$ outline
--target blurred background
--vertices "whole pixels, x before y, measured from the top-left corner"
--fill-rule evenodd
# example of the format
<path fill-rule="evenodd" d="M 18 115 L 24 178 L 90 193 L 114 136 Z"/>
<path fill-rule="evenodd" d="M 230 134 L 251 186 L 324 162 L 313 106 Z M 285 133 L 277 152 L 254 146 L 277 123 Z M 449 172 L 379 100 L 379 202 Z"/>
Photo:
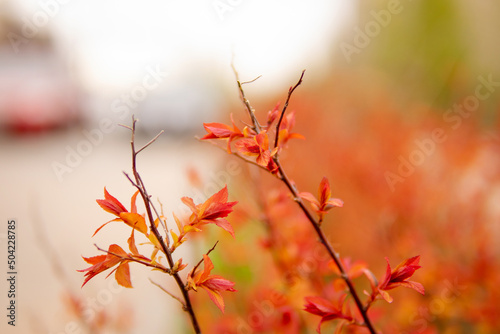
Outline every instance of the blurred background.
<path fill-rule="evenodd" d="M 133 114 L 138 118 L 138 143 L 145 143 L 160 130 L 166 131 L 155 144 L 140 154 L 139 167 L 151 194 L 160 198 L 167 212 L 181 210 L 180 196 L 200 194 L 191 183 L 195 172 L 203 183 L 218 181 L 229 163 L 224 154 L 193 138 L 204 134 L 202 122 L 229 122 L 229 112 L 245 121 L 231 64 L 235 66 L 242 81 L 260 78 L 244 88 L 252 104 L 263 117 L 279 101 L 284 102 L 287 90 L 306 68 L 305 81 L 292 99 L 291 109 L 296 110 L 297 128 L 308 140 L 290 143 L 290 154 L 284 158 L 302 191 L 314 192 L 323 174 L 329 177 L 335 195 L 347 203 L 334 219 L 331 236 L 341 234 L 341 251 L 384 272 L 384 255 L 399 260 L 418 254 L 423 256 L 420 280 L 428 287 L 429 296 L 410 298 L 398 308 L 399 325 L 387 332 L 436 333 L 452 327 L 449 333 L 492 333 L 500 327 L 497 305 L 500 251 L 500 156 L 499 117 L 500 105 L 500 3 L 494 0 L 472 1 L 393 0 L 387 1 L 228 1 L 224 0 L 158 1 L 0 0 L 0 199 L 0 216 L 4 222 L 14 217 L 18 223 L 18 316 L 15 330 L 2 321 L 1 333 L 80 333 L 93 332 L 75 316 L 76 298 L 96 314 L 103 333 L 172 333 L 185 331 L 178 307 L 147 280 L 155 275 L 132 266 L 135 290 L 121 289 L 99 276 L 81 290 L 82 274 L 75 271 L 86 266 L 80 256 L 96 255 L 95 243 L 102 247 L 127 239 L 128 231 L 112 225 L 91 239 L 96 228 L 111 218 L 94 203 L 103 196 L 104 186 L 125 205 L 134 191 L 121 171 L 130 171 L 129 132 L 116 124 L 129 124 Z M 431 311 L 446 279 L 466 287 L 454 303 Z M 230 191 L 245 197 L 247 170 L 243 167 L 231 181 Z M 417 304 L 431 310 L 424 324 L 409 320 Z M 198 259 L 203 249 L 184 248 L 183 257 Z M 441 140 L 423 148 L 418 143 L 426 142 L 438 128 Z M 0 232 L 2 248 L 6 249 L 6 223 Z M 236 222 L 246 234 L 249 227 Z M 252 219 L 242 213 L 239 220 Z M 268 332 L 254 328 L 255 333 Z"/>

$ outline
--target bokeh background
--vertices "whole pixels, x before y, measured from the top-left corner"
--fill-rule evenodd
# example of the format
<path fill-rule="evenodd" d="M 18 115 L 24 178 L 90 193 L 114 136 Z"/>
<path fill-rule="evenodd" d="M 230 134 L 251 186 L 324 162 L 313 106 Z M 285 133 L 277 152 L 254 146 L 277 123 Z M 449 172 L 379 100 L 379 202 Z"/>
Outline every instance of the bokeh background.
<path fill-rule="evenodd" d="M 180 196 L 210 195 L 192 182 L 196 174 L 203 184 L 230 183 L 230 194 L 243 204 L 234 221 L 237 239 L 210 235 L 221 240 L 214 262 L 225 269 L 224 275 L 236 281 L 241 294 L 228 302 L 228 316 L 223 318 L 204 294 L 196 297 L 206 319 L 215 319 L 226 327 L 205 327 L 207 332 L 238 333 L 243 315 L 254 312 L 252 298 L 266 293 L 246 287 L 262 285 L 280 290 L 279 276 L 262 247 L 265 234 L 254 193 L 273 209 L 282 206 L 278 183 L 241 165 L 230 180 L 226 177 L 230 160 L 220 151 L 193 138 L 204 134 L 202 122 L 229 122 L 229 113 L 245 121 L 231 64 L 235 66 L 242 81 L 262 77 L 244 88 L 252 104 L 262 117 L 279 101 L 284 102 L 287 90 L 306 68 L 305 80 L 292 99 L 291 109 L 296 110 L 296 128 L 307 140 L 291 142 L 284 160 L 301 190 L 315 193 L 322 176 L 328 176 L 335 196 L 343 199 L 347 205 L 333 213 L 326 230 L 343 255 L 366 261 L 375 273 L 383 274 L 386 255 L 394 265 L 411 256 L 421 254 L 422 267 L 416 275 L 429 292 L 423 298 L 412 291 L 398 292 L 395 303 L 376 314 L 385 333 L 496 333 L 499 327 L 500 204 L 500 41 L 500 3 L 494 0 L 308 1 L 159 1 L 1 0 L 0 5 L 0 205 L 2 249 L 6 249 L 7 219 L 18 220 L 18 314 L 16 328 L 0 323 L 2 333 L 85 333 L 89 331 L 73 312 L 68 296 L 76 297 L 97 317 L 103 333 L 187 333 L 178 305 L 149 283 L 150 276 L 169 286 L 164 278 L 132 266 L 135 289 L 119 289 L 113 281 L 99 276 L 81 290 L 82 274 L 75 271 L 86 266 L 80 256 L 96 255 L 95 243 L 102 247 L 128 238 L 128 231 L 112 225 L 91 240 L 93 231 L 110 218 L 94 202 L 103 196 L 104 186 L 125 204 L 134 191 L 121 172 L 130 170 L 129 133 L 116 124 L 129 124 L 133 114 L 139 118 L 138 141 L 145 143 L 160 130 L 166 130 L 157 142 L 140 155 L 139 167 L 151 194 L 160 198 L 167 212 L 182 210 Z M 195 262 L 206 248 L 201 239 L 183 248 L 182 256 Z M 252 326 L 247 318 L 243 332 L 273 333 L 272 325 Z M 293 289 L 297 300 L 289 304 L 300 308 L 305 287 Z M 308 257 L 307 249 L 291 256 L 295 262 Z M 283 213 L 269 213 L 277 223 L 286 218 Z M 7 303 L 5 282 L 2 278 L 2 305 Z M 249 254 L 229 251 L 244 244 Z M 295 276 L 305 280 L 312 270 L 307 269 Z M 268 191 L 247 180 L 258 180 Z M 437 130 L 440 140 L 431 140 Z M 6 267 L 6 250 L 2 266 Z"/>

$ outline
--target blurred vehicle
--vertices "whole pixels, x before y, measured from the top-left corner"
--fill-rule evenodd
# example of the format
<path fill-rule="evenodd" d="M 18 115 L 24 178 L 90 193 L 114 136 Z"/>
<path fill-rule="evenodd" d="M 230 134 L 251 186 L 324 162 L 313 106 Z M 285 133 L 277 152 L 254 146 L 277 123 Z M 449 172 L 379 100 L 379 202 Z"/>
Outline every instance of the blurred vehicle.
<path fill-rule="evenodd" d="M 36 132 L 63 127 L 75 122 L 79 119 L 78 89 L 71 77 L 65 63 L 57 53 L 50 35 L 42 30 L 37 30 L 35 34 L 27 35 L 22 23 L 15 20 L 12 16 L 3 12 L 0 19 L 0 127 L 8 131 L 17 133 Z"/>

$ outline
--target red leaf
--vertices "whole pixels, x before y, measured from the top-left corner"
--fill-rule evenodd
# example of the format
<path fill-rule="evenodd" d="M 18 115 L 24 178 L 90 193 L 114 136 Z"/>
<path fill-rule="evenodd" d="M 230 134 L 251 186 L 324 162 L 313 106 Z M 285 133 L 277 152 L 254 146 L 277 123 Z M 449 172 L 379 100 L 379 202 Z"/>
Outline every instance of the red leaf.
<path fill-rule="evenodd" d="M 204 266 L 204 271 L 199 271 L 192 276 L 193 272 L 188 275 L 188 286 L 193 289 L 196 290 L 197 287 L 201 287 L 206 290 L 210 298 L 223 313 L 224 313 L 225 304 L 221 294 L 222 291 L 230 291 L 232 292 L 236 291 L 233 287 L 235 283 L 225 279 L 220 276 L 216 275 L 210 275 L 210 273 L 214 267 L 212 262 L 208 256 L 208 255 L 203 254 Z"/>
<path fill-rule="evenodd" d="M 410 281 L 408 280 L 414 273 L 417 270 L 422 267 L 419 264 L 420 256 L 416 256 L 402 262 L 393 270 L 391 270 L 389 259 L 386 257 L 387 264 L 386 273 L 384 277 L 380 282 L 378 286 L 378 291 L 383 299 L 390 303 L 394 300 L 392 298 L 387 292 L 387 290 L 390 290 L 400 286 L 411 288 L 420 293 L 425 295 L 425 290 L 422 284 L 417 282 Z"/>
<path fill-rule="evenodd" d="M 239 129 L 235 125 L 231 114 L 231 119 L 233 127 L 223 124 L 219 123 L 204 123 L 203 125 L 208 134 L 201 138 L 202 140 L 213 139 L 228 139 L 227 148 L 228 153 L 231 153 L 231 149 L 230 145 L 231 141 L 236 138 L 243 137 L 243 135 Z"/>
<path fill-rule="evenodd" d="M 237 204 L 237 202 L 227 202 L 228 198 L 228 194 L 227 185 L 225 187 L 205 201 L 204 203 L 196 205 L 192 199 L 187 197 L 182 198 L 183 203 L 187 205 L 191 209 L 192 213 L 190 220 L 190 225 L 196 227 L 207 224 L 212 223 L 222 228 L 230 233 L 234 238 L 234 232 L 231 225 L 229 223 L 225 218 L 233 211 L 233 206 Z"/>
<path fill-rule="evenodd" d="M 340 319 L 344 319 L 352 322 L 352 317 L 348 314 L 343 314 L 343 304 L 345 299 L 347 295 L 344 293 L 342 293 L 337 296 L 333 302 L 317 296 L 313 297 L 304 297 L 307 303 L 304 310 L 312 314 L 320 316 L 321 318 L 317 328 L 317 332 L 321 334 L 321 326 L 323 322 L 331 320 Z"/>
<path fill-rule="evenodd" d="M 126 209 L 116 198 L 112 196 L 107 192 L 106 188 L 104 188 L 104 192 L 105 198 L 104 200 L 96 200 L 97 202 L 104 210 L 117 216 L 119 216 L 120 213 L 124 212 L 128 212 Z"/>
<path fill-rule="evenodd" d="M 279 108 L 280 106 L 280 102 L 278 102 L 274 108 L 272 109 L 274 110 L 269 111 L 267 117 L 267 127 L 269 128 L 274 122 L 278 117 L 280 114 Z"/>

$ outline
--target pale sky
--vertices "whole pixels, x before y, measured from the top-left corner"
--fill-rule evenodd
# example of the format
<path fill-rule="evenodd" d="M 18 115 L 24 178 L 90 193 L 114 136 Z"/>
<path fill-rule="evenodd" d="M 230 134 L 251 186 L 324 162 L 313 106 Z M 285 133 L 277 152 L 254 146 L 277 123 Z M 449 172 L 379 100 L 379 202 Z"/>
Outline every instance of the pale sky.
<path fill-rule="evenodd" d="M 318 0 L 314 1 L 282 0 L 273 1 L 263 0 L 193 0 L 189 1 L 171 0 L 148 0 L 144 1 L 120 0 L 54 0 L 46 1 L 24 0 L 15 2 L 24 19 L 33 21 L 37 15 L 47 15 L 51 18 L 46 25 L 55 31 L 66 58 L 78 65 L 80 76 L 86 88 L 92 91 L 122 89 L 137 80 L 146 66 L 159 64 L 169 71 L 180 71 L 191 66 L 220 66 L 229 68 L 232 52 L 239 71 L 249 76 L 264 75 L 277 83 L 286 82 L 285 86 L 304 68 L 311 68 L 332 56 L 330 49 L 338 31 L 353 18 L 355 2 L 342 0 Z"/>

